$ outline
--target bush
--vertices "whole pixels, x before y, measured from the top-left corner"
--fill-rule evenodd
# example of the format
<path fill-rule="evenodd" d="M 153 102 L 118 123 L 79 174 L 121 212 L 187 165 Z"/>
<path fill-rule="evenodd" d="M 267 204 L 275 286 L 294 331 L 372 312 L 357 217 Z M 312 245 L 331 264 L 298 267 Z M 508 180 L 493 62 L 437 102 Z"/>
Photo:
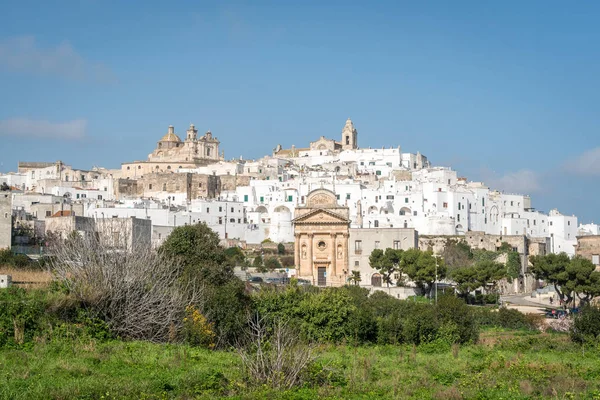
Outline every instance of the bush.
<path fill-rule="evenodd" d="M 0 265 L 5 264 L 12 264 L 13 256 L 12 251 L 9 249 L 1 249 L 0 252 Z"/>
<path fill-rule="evenodd" d="M 479 333 L 477 322 L 470 308 L 466 305 L 462 299 L 449 295 L 445 295 L 440 298 L 436 307 L 437 315 L 443 329 L 443 335 L 439 331 L 438 336 L 442 337 L 451 344 L 456 343 L 473 343 L 477 341 Z"/>
<path fill-rule="evenodd" d="M 571 338 L 574 342 L 582 344 L 587 343 L 597 343 L 600 339 L 600 307 L 588 305 L 582 308 L 579 313 L 575 315 L 573 325 L 570 334 Z"/>
<path fill-rule="evenodd" d="M 31 261 L 28 256 L 27 256 L 23 254 L 18 254 L 13 256 L 12 263 L 16 268 L 23 268 L 27 267 L 30 263 Z"/>
<path fill-rule="evenodd" d="M 207 321 L 204 315 L 196 308 L 192 306 L 188 306 L 186 309 L 183 326 L 183 334 L 186 342 L 190 344 L 190 345 L 203 347 L 211 349 L 215 347 L 215 343 L 214 341 L 216 336 L 213 329 L 213 324 Z"/>
<path fill-rule="evenodd" d="M 9 345 L 21 345 L 27 342 L 31 342 L 40 329 L 40 319 L 44 314 L 46 303 L 41 291 L 32 291 L 28 293 L 23 288 L 11 287 L 7 289 L 0 290 L 0 346 Z"/>

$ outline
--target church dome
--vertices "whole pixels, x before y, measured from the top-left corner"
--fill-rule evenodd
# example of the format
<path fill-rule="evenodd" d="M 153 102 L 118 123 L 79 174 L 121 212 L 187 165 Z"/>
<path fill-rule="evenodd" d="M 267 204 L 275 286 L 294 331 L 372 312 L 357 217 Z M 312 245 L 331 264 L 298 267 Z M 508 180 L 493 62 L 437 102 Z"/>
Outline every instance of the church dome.
<path fill-rule="evenodd" d="M 169 126 L 169 128 L 168 133 L 163 136 L 160 141 L 163 142 L 181 142 L 181 140 L 174 132 L 174 128 L 173 126 Z"/>

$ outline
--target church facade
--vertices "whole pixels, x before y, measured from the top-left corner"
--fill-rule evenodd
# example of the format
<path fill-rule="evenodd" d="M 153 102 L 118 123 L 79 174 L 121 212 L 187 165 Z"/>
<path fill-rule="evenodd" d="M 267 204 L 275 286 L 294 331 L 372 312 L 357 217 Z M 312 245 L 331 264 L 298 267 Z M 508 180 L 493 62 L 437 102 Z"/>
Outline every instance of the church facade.
<path fill-rule="evenodd" d="M 349 228 L 350 224 L 348 207 L 338 205 L 335 193 L 326 189 L 317 189 L 308 194 L 305 207 L 296 207 L 293 223 L 295 240 L 295 263 L 297 270 L 297 277 L 311 281 L 314 285 L 323 286 L 341 286 L 345 284 L 349 275 L 348 254 Z"/>
<path fill-rule="evenodd" d="M 137 178 L 152 173 L 163 173 L 174 172 L 178 169 L 185 168 L 193 168 L 224 160 L 224 153 L 219 154 L 220 141 L 209 132 L 198 138 L 198 131 L 192 123 L 187 131 L 185 140 L 183 140 L 176 134 L 173 126 L 169 126 L 168 131 L 157 143 L 157 147 L 148 157 L 148 161 L 137 161 L 129 163 L 123 163 L 121 167 L 122 177 L 127 178 Z"/>

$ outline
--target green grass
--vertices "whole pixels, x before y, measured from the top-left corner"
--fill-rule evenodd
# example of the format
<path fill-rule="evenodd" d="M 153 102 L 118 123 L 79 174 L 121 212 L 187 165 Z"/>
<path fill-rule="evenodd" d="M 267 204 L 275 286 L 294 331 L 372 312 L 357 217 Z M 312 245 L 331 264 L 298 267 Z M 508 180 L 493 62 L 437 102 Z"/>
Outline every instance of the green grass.
<path fill-rule="evenodd" d="M 122 399 L 214 398 L 221 396 L 243 399 L 312 399 L 316 398 L 357 399 L 387 398 L 442 399 L 528 399 L 533 398 L 578 399 L 600 399 L 600 348 L 580 348 L 570 343 L 567 336 L 529 333 L 518 331 L 486 331 L 481 336 L 481 344 L 450 348 L 442 344 L 431 344 L 415 348 L 411 346 L 324 346 L 318 349 L 319 358 L 307 376 L 308 382 L 304 388 L 280 393 L 266 387 L 248 387 L 238 357 L 234 352 L 212 351 L 179 345 L 162 345 L 140 342 L 78 340 L 38 343 L 27 349 L 0 349 L 0 399 Z"/>

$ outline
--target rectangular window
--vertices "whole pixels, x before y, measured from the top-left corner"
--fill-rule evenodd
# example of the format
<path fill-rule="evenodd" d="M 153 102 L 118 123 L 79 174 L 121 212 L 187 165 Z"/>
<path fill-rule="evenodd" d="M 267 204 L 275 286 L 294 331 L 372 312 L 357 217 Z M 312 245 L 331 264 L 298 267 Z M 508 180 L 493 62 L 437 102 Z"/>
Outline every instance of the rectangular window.
<path fill-rule="evenodd" d="M 222 212 L 222 208 L 223 207 L 219 206 L 219 212 Z"/>
<path fill-rule="evenodd" d="M 80 198 L 80 194 L 76 194 L 76 198 L 79 199 Z"/>
<path fill-rule="evenodd" d="M 570 226 L 570 221 L 568 221 L 568 226 Z"/>
<path fill-rule="evenodd" d="M 381 175 L 381 171 L 379 170 L 377 170 L 376 173 L 377 176 L 380 176 Z"/>
<path fill-rule="evenodd" d="M 553 223 L 551 220 L 549 224 L 551 227 L 553 224 Z"/>
<path fill-rule="evenodd" d="M 288 202 L 292 202 L 293 200 L 293 196 L 291 195 L 289 195 L 287 199 Z"/>
<path fill-rule="evenodd" d="M 102 195 L 98 195 L 98 200 L 102 200 Z"/>
<path fill-rule="evenodd" d="M 336 196 L 337 201 L 338 200 L 340 200 L 340 196 L 338 193 Z"/>
<path fill-rule="evenodd" d="M 355 267 L 359 267 L 359 261 L 355 261 L 355 265 L 354 263 Z"/>
<path fill-rule="evenodd" d="M 355 254 L 361 254 L 362 252 L 362 241 L 360 240 L 355 240 Z"/>
<path fill-rule="evenodd" d="M 207 214 L 208 212 L 209 214 L 210 210 L 207 206 L 206 211 Z"/>
<path fill-rule="evenodd" d="M 349 193 L 346 194 L 346 199 L 350 199 L 351 198 L 351 194 Z"/>
<path fill-rule="evenodd" d="M 447 202 L 443 202 L 443 208 L 448 208 L 448 203 Z"/>
<path fill-rule="evenodd" d="M 149 190 L 152 190 L 152 186 L 153 188 L 152 184 L 149 184 L 148 187 Z"/>
<path fill-rule="evenodd" d="M 462 209 L 461 208 L 461 204 L 462 203 L 458 202 L 458 210 Z"/>
<path fill-rule="evenodd" d="M 51 215 L 51 211 L 46 211 L 45 214 L 46 217 L 50 217 Z"/>
<path fill-rule="evenodd" d="M 485 217 L 484 222 L 486 225 L 487 223 L 487 217 Z"/>
<path fill-rule="evenodd" d="M 386 199 L 389 200 L 393 200 L 394 198 L 394 196 L 392 195 L 386 195 Z"/>
<path fill-rule="evenodd" d="M 405 198 L 405 203 L 409 203 L 409 198 Z"/>
<path fill-rule="evenodd" d="M 260 203 L 263 203 L 264 202 L 264 198 L 262 195 L 260 198 Z"/>
<path fill-rule="evenodd" d="M 5 211 L 4 218 L 8 218 L 8 213 L 7 214 Z"/>
<path fill-rule="evenodd" d="M 414 211 L 413 214 L 415 216 L 417 216 L 417 211 Z"/>
<path fill-rule="evenodd" d="M 600 255 L 592 255 L 592 263 L 595 265 L 600 265 Z"/>
<path fill-rule="evenodd" d="M 513 200 L 512 202 L 511 200 L 510 205 L 513 206 L 514 204 Z"/>
<path fill-rule="evenodd" d="M 536 220 L 534 220 L 533 223 L 534 226 L 536 226 Z"/>
<path fill-rule="evenodd" d="M 219 217 L 218 222 L 220 224 L 224 223 L 223 222 L 222 217 Z"/>
<path fill-rule="evenodd" d="M 400 241 L 396 240 L 393 243 L 393 249 L 395 250 L 399 250 L 400 248 Z"/>
<path fill-rule="evenodd" d="M 458 214 L 457 217 L 457 221 L 460 221 L 460 214 Z"/>
<path fill-rule="evenodd" d="M 482 206 L 485 206 L 485 198 L 482 198 Z"/>
<path fill-rule="evenodd" d="M 244 202 L 248 202 L 248 195 L 244 195 Z"/>
<path fill-rule="evenodd" d="M 380 241 L 375 241 L 374 248 L 376 249 L 380 249 Z"/>

